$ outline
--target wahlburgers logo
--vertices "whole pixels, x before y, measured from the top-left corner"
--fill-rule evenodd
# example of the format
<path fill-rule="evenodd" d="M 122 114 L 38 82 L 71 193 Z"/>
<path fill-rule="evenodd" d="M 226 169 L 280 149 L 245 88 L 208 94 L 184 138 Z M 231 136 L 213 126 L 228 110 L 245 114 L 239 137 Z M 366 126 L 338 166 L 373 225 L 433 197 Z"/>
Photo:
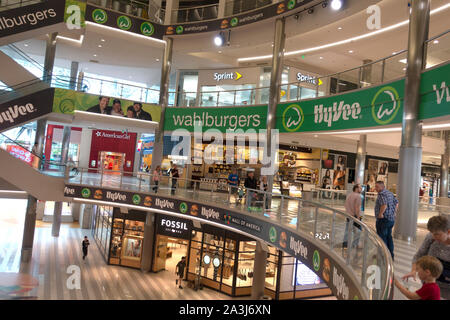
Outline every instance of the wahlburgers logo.
<path fill-rule="evenodd" d="M 277 239 L 277 232 L 275 228 L 276 227 L 271 227 L 269 231 L 269 240 L 273 243 L 275 243 Z"/>
<path fill-rule="evenodd" d="M 125 16 L 122 15 L 117 18 L 117 24 L 120 29 L 124 30 L 128 30 L 131 28 L 132 24 L 131 20 L 129 17 Z"/>
<path fill-rule="evenodd" d="M 299 105 L 295 104 L 293 104 L 286 108 L 282 115 L 282 123 L 284 128 L 289 132 L 294 132 L 298 130 L 302 125 L 304 121 L 304 114 L 302 109 Z"/>
<path fill-rule="evenodd" d="M 398 112 L 401 107 L 401 104 L 398 92 L 392 87 L 388 86 L 380 89 L 376 94 L 373 99 L 371 104 L 372 108 L 372 116 L 376 122 L 382 125 L 388 124 L 394 119 Z"/>
<path fill-rule="evenodd" d="M 181 203 L 179 209 L 180 207 L 180 212 L 182 213 L 186 213 L 188 210 L 188 205 L 184 202 Z"/>
<path fill-rule="evenodd" d="M 95 22 L 101 24 L 107 23 L 106 22 L 108 18 L 107 14 L 104 10 L 100 9 L 95 9 L 92 13 L 92 17 Z"/>
<path fill-rule="evenodd" d="M 141 200 L 141 197 L 139 195 L 135 194 L 134 196 L 133 194 L 132 201 L 133 203 L 137 205 L 140 204 Z"/>
<path fill-rule="evenodd" d="M 86 188 L 83 188 L 81 192 L 82 196 L 82 197 L 87 198 L 89 198 L 91 194 L 91 193 L 90 189 Z"/>
<path fill-rule="evenodd" d="M 294 0 L 290 0 L 287 7 L 288 7 L 289 10 L 293 9 L 295 7 L 296 1 Z"/>
<path fill-rule="evenodd" d="M 154 31 L 155 31 L 154 27 L 151 23 L 147 22 L 143 22 L 140 27 L 141 33 L 146 36 L 150 36 L 153 35 Z"/>
<path fill-rule="evenodd" d="M 313 267 L 316 272 L 319 271 L 320 267 L 320 255 L 318 251 L 316 250 L 315 249 L 313 256 Z"/>
<path fill-rule="evenodd" d="M 239 20 L 237 17 L 235 17 L 231 19 L 230 24 L 233 28 L 234 27 L 238 24 Z"/>
<path fill-rule="evenodd" d="M 183 26 L 177 26 L 176 28 L 176 32 L 177 34 L 181 34 L 185 31 L 184 30 Z"/>

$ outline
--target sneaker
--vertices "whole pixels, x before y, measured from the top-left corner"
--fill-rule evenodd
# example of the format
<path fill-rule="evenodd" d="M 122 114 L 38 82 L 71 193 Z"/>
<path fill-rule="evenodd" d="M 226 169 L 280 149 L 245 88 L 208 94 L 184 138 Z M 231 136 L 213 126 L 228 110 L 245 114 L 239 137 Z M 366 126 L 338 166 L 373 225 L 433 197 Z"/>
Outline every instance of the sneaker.
<path fill-rule="evenodd" d="M 180 285 L 179 288 L 182 289 L 184 288 Z"/>

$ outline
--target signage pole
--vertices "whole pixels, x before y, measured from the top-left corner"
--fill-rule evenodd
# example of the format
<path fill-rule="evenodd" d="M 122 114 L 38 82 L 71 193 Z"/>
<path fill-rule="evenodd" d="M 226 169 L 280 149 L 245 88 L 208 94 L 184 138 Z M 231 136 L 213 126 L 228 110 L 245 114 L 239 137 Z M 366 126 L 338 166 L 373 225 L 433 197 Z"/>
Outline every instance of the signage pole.
<path fill-rule="evenodd" d="M 45 53 L 44 68 L 43 81 L 49 84 L 51 84 L 52 78 L 52 74 L 54 65 L 56 49 L 56 38 L 58 34 L 56 31 L 55 33 L 49 34 L 47 36 L 46 50 Z"/>
<path fill-rule="evenodd" d="M 355 183 L 359 184 L 363 184 L 364 182 L 365 163 L 366 157 L 367 136 L 368 135 L 364 134 L 359 136 L 361 137 L 360 138 L 357 143 L 356 165 L 355 179 Z"/>
<path fill-rule="evenodd" d="M 161 73 L 160 92 L 160 96 L 159 103 L 161 107 L 161 116 L 158 129 L 155 133 L 155 138 L 153 151 L 152 156 L 151 173 L 155 170 L 156 166 L 161 165 L 163 156 L 163 148 L 164 126 L 165 112 L 168 105 L 168 92 L 172 59 L 173 39 L 169 37 L 166 40 L 166 44 L 164 49 L 162 65 Z"/>
<path fill-rule="evenodd" d="M 445 146 L 444 154 L 441 155 L 441 163 L 440 184 L 439 203 L 436 204 L 441 205 L 448 205 L 448 182 L 449 168 L 450 146 L 450 131 L 443 131 L 444 136 Z"/>
<path fill-rule="evenodd" d="M 275 23 L 274 42 L 271 74 L 270 87 L 270 92 L 267 116 L 267 132 L 265 148 L 269 159 L 270 159 L 269 166 L 275 168 L 276 162 L 276 152 L 272 153 L 272 130 L 276 128 L 276 111 L 280 96 L 279 90 L 281 82 L 281 76 L 285 42 L 285 22 L 284 18 L 278 18 Z M 272 199 L 271 195 L 273 188 L 273 183 L 275 171 L 267 177 L 269 197 L 268 198 L 268 208 L 271 208 L 271 201 Z"/>
<path fill-rule="evenodd" d="M 405 92 L 402 128 L 402 139 L 400 148 L 398 185 L 399 211 L 397 216 L 394 234 L 395 238 L 410 241 L 416 239 L 420 179 L 421 175 L 422 145 L 422 123 L 418 120 L 420 101 L 420 91 L 421 73 L 426 64 L 425 48 L 428 35 L 430 11 L 430 0 L 413 0 L 411 3 L 411 11 L 410 16 L 407 67 L 405 82 Z"/>

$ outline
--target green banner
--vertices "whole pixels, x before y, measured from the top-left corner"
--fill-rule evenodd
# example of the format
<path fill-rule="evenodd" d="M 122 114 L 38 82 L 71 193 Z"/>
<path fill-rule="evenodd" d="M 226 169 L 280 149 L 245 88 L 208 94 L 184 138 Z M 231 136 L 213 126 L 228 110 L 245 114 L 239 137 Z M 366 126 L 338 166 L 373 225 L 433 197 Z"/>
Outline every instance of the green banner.
<path fill-rule="evenodd" d="M 282 132 L 301 132 L 335 130 L 350 129 L 379 126 L 400 123 L 402 120 L 402 115 L 404 84 L 404 79 L 372 88 L 345 94 L 336 95 L 324 98 L 310 100 L 278 105 L 277 112 L 277 128 Z"/>
<path fill-rule="evenodd" d="M 73 114 L 75 110 L 92 112 L 97 113 L 102 113 L 114 116 L 121 116 L 130 118 L 134 118 L 159 122 L 161 115 L 161 107 L 157 105 L 147 104 L 142 103 L 142 112 L 137 113 L 133 106 L 134 102 L 129 100 L 123 99 L 103 97 L 99 96 L 71 90 L 56 88 L 53 106 L 53 112 L 65 114 Z M 120 103 L 113 104 L 114 100 L 120 101 Z M 146 114 L 150 116 L 149 118 Z"/>
<path fill-rule="evenodd" d="M 201 123 L 202 131 L 210 129 L 217 129 L 224 133 L 228 130 L 236 130 L 241 129 L 245 131 L 249 129 L 259 130 L 267 128 L 267 106 L 251 106 L 247 107 L 218 107 L 190 108 L 167 108 L 165 114 L 164 131 L 171 131 L 182 128 L 194 133 L 194 124 Z"/>
<path fill-rule="evenodd" d="M 419 119 L 423 120 L 450 115 L 450 93 L 449 89 L 450 83 L 450 64 L 428 71 L 422 74 L 421 86 L 420 90 L 421 94 L 421 102 L 419 114 Z"/>
<path fill-rule="evenodd" d="M 277 105 L 277 128 L 282 132 L 304 132 L 351 129 L 374 127 L 402 123 L 405 79 L 402 79 L 394 82 L 354 92 L 323 98 Z M 427 71 L 422 74 L 421 87 L 421 100 L 419 116 L 422 120 L 450 115 L 450 96 L 449 92 L 450 74 L 450 64 L 441 67 Z"/>

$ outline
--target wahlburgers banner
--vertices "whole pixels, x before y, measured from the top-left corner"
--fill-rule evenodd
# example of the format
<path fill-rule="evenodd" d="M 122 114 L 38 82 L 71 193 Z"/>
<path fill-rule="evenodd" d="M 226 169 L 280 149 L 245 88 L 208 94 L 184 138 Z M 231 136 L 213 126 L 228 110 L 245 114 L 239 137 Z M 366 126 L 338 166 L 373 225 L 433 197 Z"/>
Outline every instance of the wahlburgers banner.
<path fill-rule="evenodd" d="M 72 0 L 49 0 L 9 10 L 1 11 L 0 14 L 0 38 L 45 27 L 63 22 L 67 22 L 67 27 L 70 29 L 78 29 L 84 27 L 84 19 L 86 4 L 85 2 Z"/>
<path fill-rule="evenodd" d="M 93 22 L 102 25 L 146 36 L 159 39 L 162 39 L 164 32 L 164 27 L 158 24 L 142 19 L 122 13 L 114 11 L 88 4 L 86 11 L 86 21 Z"/>
<path fill-rule="evenodd" d="M 194 132 L 194 125 L 201 122 L 203 131 L 210 129 L 217 129 L 224 133 L 228 130 L 236 130 L 241 129 L 245 131 L 249 129 L 259 130 L 267 128 L 267 106 L 251 106 L 247 107 L 214 107 L 208 108 L 204 107 L 198 108 L 178 108 L 174 107 L 170 108 L 166 108 L 164 128 L 165 131 L 172 131 L 178 129 L 186 129 L 191 132 Z"/>
<path fill-rule="evenodd" d="M 16 99 L 0 104 L 0 132 L 33 120 L 52 112 L 53 99 L 55 90 L 50 88 Z"/>
<path fill-rule="evenodd" d="M 337 298 L 345 300 L 364 299 L 368 298 L 359 290 L 358 280 L 354 277 L 353 272 L 347 272 L 348 268 L 343 268 L 344 262 L 323 250 L 325 244 L 318 246 L 318 240 L 313 241 L 302 237 L 288 229 L 272 223 L 264 219 L 219 207 L 211 206 L 191 201 L 158 196 L 151 194 L 127 192 L 112 189 L 98 188 L 91 186 L 86 186 L 66 184 L 63 194 L 67 197 L 103 201 L 113 203 L 127 204 L 144 208 L 151 208 L 198 218 L 206 221 L 233 228 L 254 236 L 297 258 L 306 265 L 324 280 Z"/>
<path fill-rule="evenodd" d="M 282 132 L 301 132 L 335 130 L 352 129 L 381 126 L 401 123 L 403 114 L 404 92 L 405 79 L 402 79 L 394 82 L 350 93 L 331 96 L 323 98 L 278 105 L 277 110 L 277 128 Z M 424 72 L 422 76 L 420 93 L 421 99 L 419 119 L 423 120 L 450 115 L 450 97 L 449 93 L 450 73 L 450 64 Z"/>
<path fill-rule="evenodd" d="M 119 29 L 159 39 L 162 39 L 164 35 L 177 35 L 216 31 L 237 27 L 277 16 L 286 13 L 313 1 L 311 0 L 286 0 L 281 2 L 245 13 L 238 15 L 229 17 L 222 19 L 218 19 L 195 23 L 177 24 L 167 26 L 141 19 L 133 16 L 88 4 L 86 12 L 86 20 L 92 22 L 110 27 Z"/>

